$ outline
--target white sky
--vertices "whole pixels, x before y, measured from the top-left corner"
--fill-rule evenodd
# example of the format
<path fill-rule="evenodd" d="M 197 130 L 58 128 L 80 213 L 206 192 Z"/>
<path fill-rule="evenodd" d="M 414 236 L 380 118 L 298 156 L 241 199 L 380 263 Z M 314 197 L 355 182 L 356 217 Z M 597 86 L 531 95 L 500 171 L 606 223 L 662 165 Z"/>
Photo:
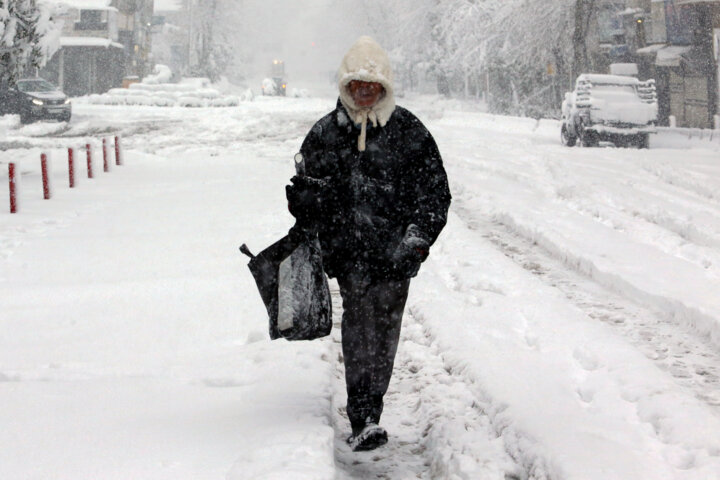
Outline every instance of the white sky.
<path fill-rule="evenodd" d="M 329 84 L 331 77 L 337 69 L 344 53 L 360 35 L 368 33 L 365 27 L 366 17 L 356 1 L 344 0 L 280 1 L 272 2 L 272 8 L 268 8 L 268 2 L 261 0 L 249 0 L 244 2 L 245 18 L 253 19 L 244 27 L 246 33 L 240 36 L 248 51 L 252 52 L 252 76 L 266 76 L 272 60 L 276 58 L 285 60 L 288 81 L 297 83 L 325 81 Z"/>

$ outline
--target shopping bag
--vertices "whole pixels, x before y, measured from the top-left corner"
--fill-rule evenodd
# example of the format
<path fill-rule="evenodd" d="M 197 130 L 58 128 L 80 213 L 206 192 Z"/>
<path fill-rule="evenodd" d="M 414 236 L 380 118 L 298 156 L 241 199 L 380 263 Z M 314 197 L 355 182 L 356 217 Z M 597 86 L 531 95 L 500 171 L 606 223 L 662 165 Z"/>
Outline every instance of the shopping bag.
<path fill-rule="evenodd" d="M 332 326 L 330 293 L 327 278 L 322 267 L 322 252 L 316 235 L 300 231 L 294 231 L 276 242 L 257 255 L 253 255 L 244 243 L 239 249 L 251 258 L 248 266 L 255 280 L 269 317 L 269 331 L 271 339 L 284 338 L 288 340 L 310 340 L 326 336 L 330 333 Z"/>

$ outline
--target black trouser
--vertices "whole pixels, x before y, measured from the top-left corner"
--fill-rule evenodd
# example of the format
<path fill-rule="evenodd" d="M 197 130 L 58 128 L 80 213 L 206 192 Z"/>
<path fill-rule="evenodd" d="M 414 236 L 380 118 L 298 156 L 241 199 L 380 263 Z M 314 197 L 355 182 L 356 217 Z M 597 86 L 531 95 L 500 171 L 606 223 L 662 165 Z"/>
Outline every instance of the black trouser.
<path fill-rule="evenodd" d="M 346 376 L 346 383 L 348 396 L 347 411 L 354 434 L 358 433 L 368 423 L 378 423 L 383 409 L 383 397 L 387 390 L 392 373 L 395 355 L 398 347 L 403 312 L 407 297 L 410 280 L 371 282 L 349 278 L 338 278 L 343 304 L 342 331 L 342 344 Z"/>

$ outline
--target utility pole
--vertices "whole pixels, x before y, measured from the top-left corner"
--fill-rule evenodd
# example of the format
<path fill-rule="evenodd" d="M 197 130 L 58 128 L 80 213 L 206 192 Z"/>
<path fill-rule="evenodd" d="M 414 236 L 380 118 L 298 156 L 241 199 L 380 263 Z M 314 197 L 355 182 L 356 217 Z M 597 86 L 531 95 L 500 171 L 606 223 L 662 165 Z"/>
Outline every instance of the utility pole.
<path fill-rule="evenodd" d="M 591 20 L 594 16 L 595 8 L 595 0 L 575 0 L 575 21 L 573 39 L 573 67 L 572 65 L 573 81 L 579 75 L 586 72 L 589 67 L 587 44 L 587 38 Z"/>

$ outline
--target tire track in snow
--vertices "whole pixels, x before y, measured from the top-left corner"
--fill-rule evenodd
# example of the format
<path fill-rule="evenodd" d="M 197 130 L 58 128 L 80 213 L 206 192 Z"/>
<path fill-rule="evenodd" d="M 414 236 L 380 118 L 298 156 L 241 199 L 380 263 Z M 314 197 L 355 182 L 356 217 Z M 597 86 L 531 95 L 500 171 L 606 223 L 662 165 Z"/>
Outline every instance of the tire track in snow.
<path fill-rule="evenodd" d="M 404 317 L 401 338 L 392 379 L 386 396 L 382 424 L 389 432 L 389 444 L 369 452 L 351 452 L 345 441 L 351 431 L 345 410 L 346 397 L 340 338 L 341 301 L 338 289 L 331 287 L 335 321 L 332 337 L 337 355 L 334 383 L 332 422 L 335 430 L 335 457 L 339 480 L 362 479 L 474 479 L 480 478 L 515 480 L 526 478 L 507 453 L 502 441 L 495 432 L 477 399 L 461 376 L 455 375 L 444 362 L 441 354 L 418 322 L 407 311 Z"/>
<path fill-rule="evenodd" d="M 469 226 L 491 242 L 506 256 L 547 284 L 561 291 L 570 302 L 585 312 L 588 316 L 611 326 L 663 370 L 668 372 L 680 386 L 690 390 L 699 399 L 720 414 L 720 354 L 710 341 L 681 324 L 664 319 L 662 314 L 611 291 L 578 272 L 573 270 L 531 241 L 498 222 L 479 219 L 470 212 L 456 207 L 456 212 Z"/>

